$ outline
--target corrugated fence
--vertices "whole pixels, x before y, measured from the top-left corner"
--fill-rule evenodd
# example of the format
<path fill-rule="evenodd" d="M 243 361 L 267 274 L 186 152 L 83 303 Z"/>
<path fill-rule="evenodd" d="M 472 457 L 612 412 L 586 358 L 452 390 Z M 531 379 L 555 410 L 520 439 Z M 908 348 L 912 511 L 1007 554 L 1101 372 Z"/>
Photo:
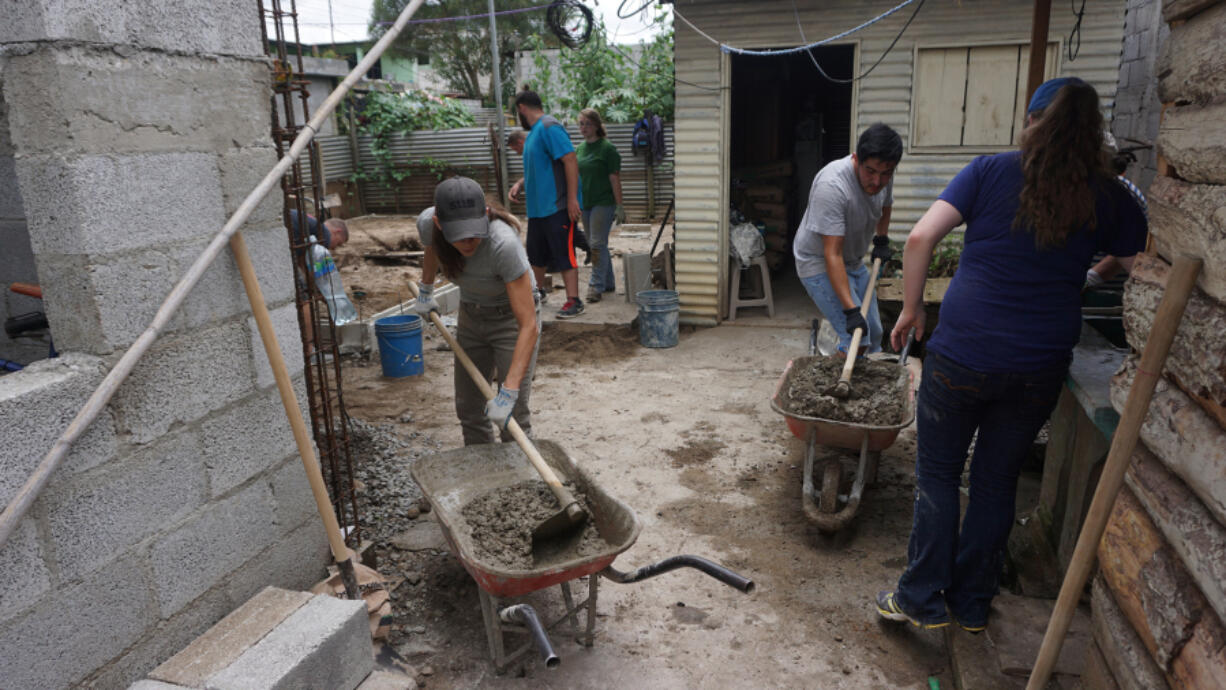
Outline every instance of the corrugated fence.
<path fill-rule="evenodd" d="M 432 204 L 433 189 L 442 176 L 456 174 L 472 177 L 492 193 L 497 191 L 489 131 L 483 127 L 435 131 L 420 131 L 394 137 L 390 143 L 394 162 L 401 169 L 408 169 L 412 174 L 395 187 L 389 188 L 376 181 L 364 179 L 361 183 L 367 212 L 388 213 L 415 213 Z M 629 221 L 644 222 L 663 214 L 674 192 L 673 151 L 674 141 L 672 124 L 665 125 L 666 156 L 651 171 L 651 209 L 649 205 L 648 175 L 644 157 L 631 156 L 630 140 L 633 124 L 606 125 L 608 137 L 622 155 L 623 199 Z M 348 180 L 355 170 L 350 142 L 347 136 L 318 137 L 326 181 Z M 370 136 L 358 136 L 357 140 L 359 165 L 365 170 L 375 170 L 379 166 L 370 150 Z M 511 152 L 508 162 L 510 183 L 522 176 L 522 164 L 519 156 Z M 566 127 L 573 144 L 578 145 L 582 140 L 575 125 Z M 512 205 L 512 211 L 522 215 L 525 211 L 522 204 Z"/>

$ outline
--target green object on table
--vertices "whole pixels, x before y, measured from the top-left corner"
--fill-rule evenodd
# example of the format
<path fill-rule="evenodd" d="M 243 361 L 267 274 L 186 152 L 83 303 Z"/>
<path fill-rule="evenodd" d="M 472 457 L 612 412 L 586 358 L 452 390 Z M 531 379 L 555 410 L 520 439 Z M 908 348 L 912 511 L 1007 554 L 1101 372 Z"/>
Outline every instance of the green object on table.
<path fill-rule="evenodd" d="M 928 682 L 929 690 L 940 690 L 940 685 L 938 679 L 935 677 L 929 677 Z"/>

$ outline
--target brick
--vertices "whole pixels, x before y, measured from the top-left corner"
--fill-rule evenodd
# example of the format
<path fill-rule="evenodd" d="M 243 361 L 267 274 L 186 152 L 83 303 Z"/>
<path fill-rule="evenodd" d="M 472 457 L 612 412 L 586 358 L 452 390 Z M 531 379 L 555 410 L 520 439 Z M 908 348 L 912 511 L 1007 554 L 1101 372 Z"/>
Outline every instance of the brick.
<path fill-rule="evenodd" d="M 1219 185 L 1226 184 L 1226 98 L 1219 102 L 1204 106 L 1190 105 L 1167 108 L 1164 113 L 1159 132 L 1159 151 L 1175 169 L 1179 177 L 1190 182 Z"/>
<path fill-rule="evenodd" d="M 270 141 L 271 75 L 264 61 L 224 58 L 204 59 L 194 56 L 145 51 L 115 51 L 101 46 L 43 46 L 27 55 L 11 57 L 5 84 L 13 146 L 23 154 L 73 153 L 85 154 L 187 151 L 216 152 Z"/>
<path fill-rule="evenodd" d="M 5 573 L 5 577 L 0 579 L 0 626 L 5 621 L 25 611 L 47 593 L 50 587 L 50 575 L 45 562 L 45 554 L 38 539 L 34 520 L 27 518 L 21 522 L 5 544 L 0 549 L 0 572 Z"/>
<path fill-rule="evenodd" d="M 227 499 L 208 506 L 172 532 L 154 541 L 150 547 L 150 559 L 156 585 L 156 596 L 163 618 L 176 613 L 259 552 L 277 538 L 268 528 L 273 519 L 272 498 L 267 485 L 257 482 Z"/>
<path fill-rule="evenodd" d="M 302 350 L 301 332 L 299 328 L 297 306 L 292 303 L 270 311 L 270 315 L 275 335 L 290 376 L 295 377 L 303 370 L 304 364 Z M 261 388 L 269 387 L 276 383 L 255 319 L 251 316 L 248 320 L 252 352 L 252 359 L 256 374 L 256 385 Z"/>
<path fill-rule="evenodd" d="M 270 688 L 320 687 L 325 688 L 353 688 L 373 670 L 368 619 L 364 602 L 338 599 L 325 595 L 317 595 L 240 657 L 230 666 L 207 680 L 204 687 L 210 690 L 224 690 L 255 687 Z"/>
<path fill-rule="evenodd" d="M 307 590 L 327 576 L 326 566 L 331 562 L 330 550 L 321 519 L 307 521 L 295 529 L 286 532 L 257 556 L 226 577 L 223 583 L 231 602 L 244 602 L 267 585 L 294 590 Z"/>
<path fill-rule="evenodd" d="M 1160 102 L 1206 102 L 1226 93 L 1226 30 L 1226 5 L 1219 5 L 1193 20 L 1171 29 L 1157 62 L 1155 73 L 1158 78 L 1158 90 Z"/>
<path fill-rule="evenodd" d="M 63 687 L 71 685 L 92 670 L 118 655 L 139 638 L 157 618 L 150 604 L 149 586 L 142 567 L 131 558 L 119 560 L 92 574 L 82 584 L 57 590 L 54 596 L 44 598 L 35 609 L 22 618 L 0 626 L 0 675 L 6 687 L 21 688 Z"/>
<path fill-rule="evenodd" d="M 22 420 L 19 424 L 0 424 L 0 505 L 6 505 L 12 500 L 103 378 L 105 372 L 100 360 L 85 355 L 67 354 L 56 359 L 39 361 L 21 371 L 0 377 L 0 420 Z M 117 451 L 114 422 L 110 410 L 104 410 L 79 438 L 50 480 L 49 488 L 75 473 L 102 464 L 115 456 Z"/>
<path fill-rule="evenodd" d="M 296 454 L 272 475 L 273 496 L 276 503 L 277 524 L 284 529 L 293 529 L 308 520 L 319 520 L 317 508 L 306 472 L 300 458 Z"/>
<path fill-rule="evenodd" d="M 1149 188 L 1150 231 L 1159 253 L 1170 260 L 1181 253 L 1203 258 L 1204 262 L 1197 283 L 1198 287 L 1215 300 L 1226 303 L 1226 242 L 1221 238 L 1226 237 L 1226 185 L 1198 185 L 1163 176 L 1155 178 Z"/>
<path fill-rule="evenodd" d="M 40 498 L 48 527 L 48 538 L 62 577 L 66 579 L 78 578 L 151 536 L 176 523 L 205 502 L 206 491 L 200 439 L 193 431 L 160 438 L 150 447 L 84 475 L 47 492 Z"/>
<path fill-rule="evenodd" d="M 211 496 L 221 496 L 256 475 L 279 465 L 295 450 L 294 440 L 279 397 L 275 390 L 250 396 L 228 410 L 211 416 L 201 426 L 204 447 L 209 449 L 204 461 L 208 476 Z"/>
<path fill-rule="evenodd" d="M 126 382 L 116 393 L 111 403 L 123 429 L 136 443 L 146 443 L 164 434 L 173 424 L 192 422 L 253 392 L 253 373 L 247 351 L 250 346 L 246 331 L 240 323 L 231 323 L 160 339 L 139 362 Z"/>

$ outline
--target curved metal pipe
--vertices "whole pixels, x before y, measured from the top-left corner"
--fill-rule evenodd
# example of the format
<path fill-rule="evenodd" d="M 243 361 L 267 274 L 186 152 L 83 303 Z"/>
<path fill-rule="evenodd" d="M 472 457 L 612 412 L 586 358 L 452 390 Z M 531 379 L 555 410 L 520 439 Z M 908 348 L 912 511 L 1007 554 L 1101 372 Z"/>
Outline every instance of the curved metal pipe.
<path fill-rule="evenodd" d="M 744 593 L 750 593 L 756 588 L 753 581 L 709 560 L 693 555 L 680 555 L 670 557 L 652 565 L 644 566 L 630 572 L 619 571 L 610 565 L 599 573 L 612 581 L 622 584 L 630 584 L 683 567 L 694 568 Z"/>
<path fill-rule="evenodd" d="M 528 629 L 534 644 L 547 668 L 556 668 L 560 663 L 560 659 L 555 653 L 551 643 L 535 611 L 529 604 L 517 604 L 501 610 L 498 615 L 503 622 L 521 624 Z"/>

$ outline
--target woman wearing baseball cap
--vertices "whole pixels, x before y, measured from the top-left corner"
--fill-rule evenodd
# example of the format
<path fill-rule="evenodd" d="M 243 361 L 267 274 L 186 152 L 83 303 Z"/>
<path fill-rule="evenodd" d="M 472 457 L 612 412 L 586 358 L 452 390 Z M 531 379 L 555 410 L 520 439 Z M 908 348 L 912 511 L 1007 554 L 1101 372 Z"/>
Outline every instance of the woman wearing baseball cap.
<path fill-rule="evenodd" d="M 444 276 L 461 289 L 456 339 L 465 352 L 487 377 L 501 381 L 497 396 L 489 402 L 456 360 L 454 377 L 455 403 L 466 446 L 496 441 L 491 422 L 500 430 L 503 442 L 511 439 L 505 428 L 512 414 L 526 434 L 531 430 L 528 403 L 538 347 L 540 327 L 534 279 L 523 244 L 518 236 L 519 221 L 510 213 L 488 202 L 480 185 L 468 177 L 453 177 L 439 184 L 435 189 L 434 206 L 420 213 L 417 221 L 420 237 L 426 248 L 416 310 L 423 318 L 440 308 L 432 296 L 435 274 L 440 268 Z"/>

